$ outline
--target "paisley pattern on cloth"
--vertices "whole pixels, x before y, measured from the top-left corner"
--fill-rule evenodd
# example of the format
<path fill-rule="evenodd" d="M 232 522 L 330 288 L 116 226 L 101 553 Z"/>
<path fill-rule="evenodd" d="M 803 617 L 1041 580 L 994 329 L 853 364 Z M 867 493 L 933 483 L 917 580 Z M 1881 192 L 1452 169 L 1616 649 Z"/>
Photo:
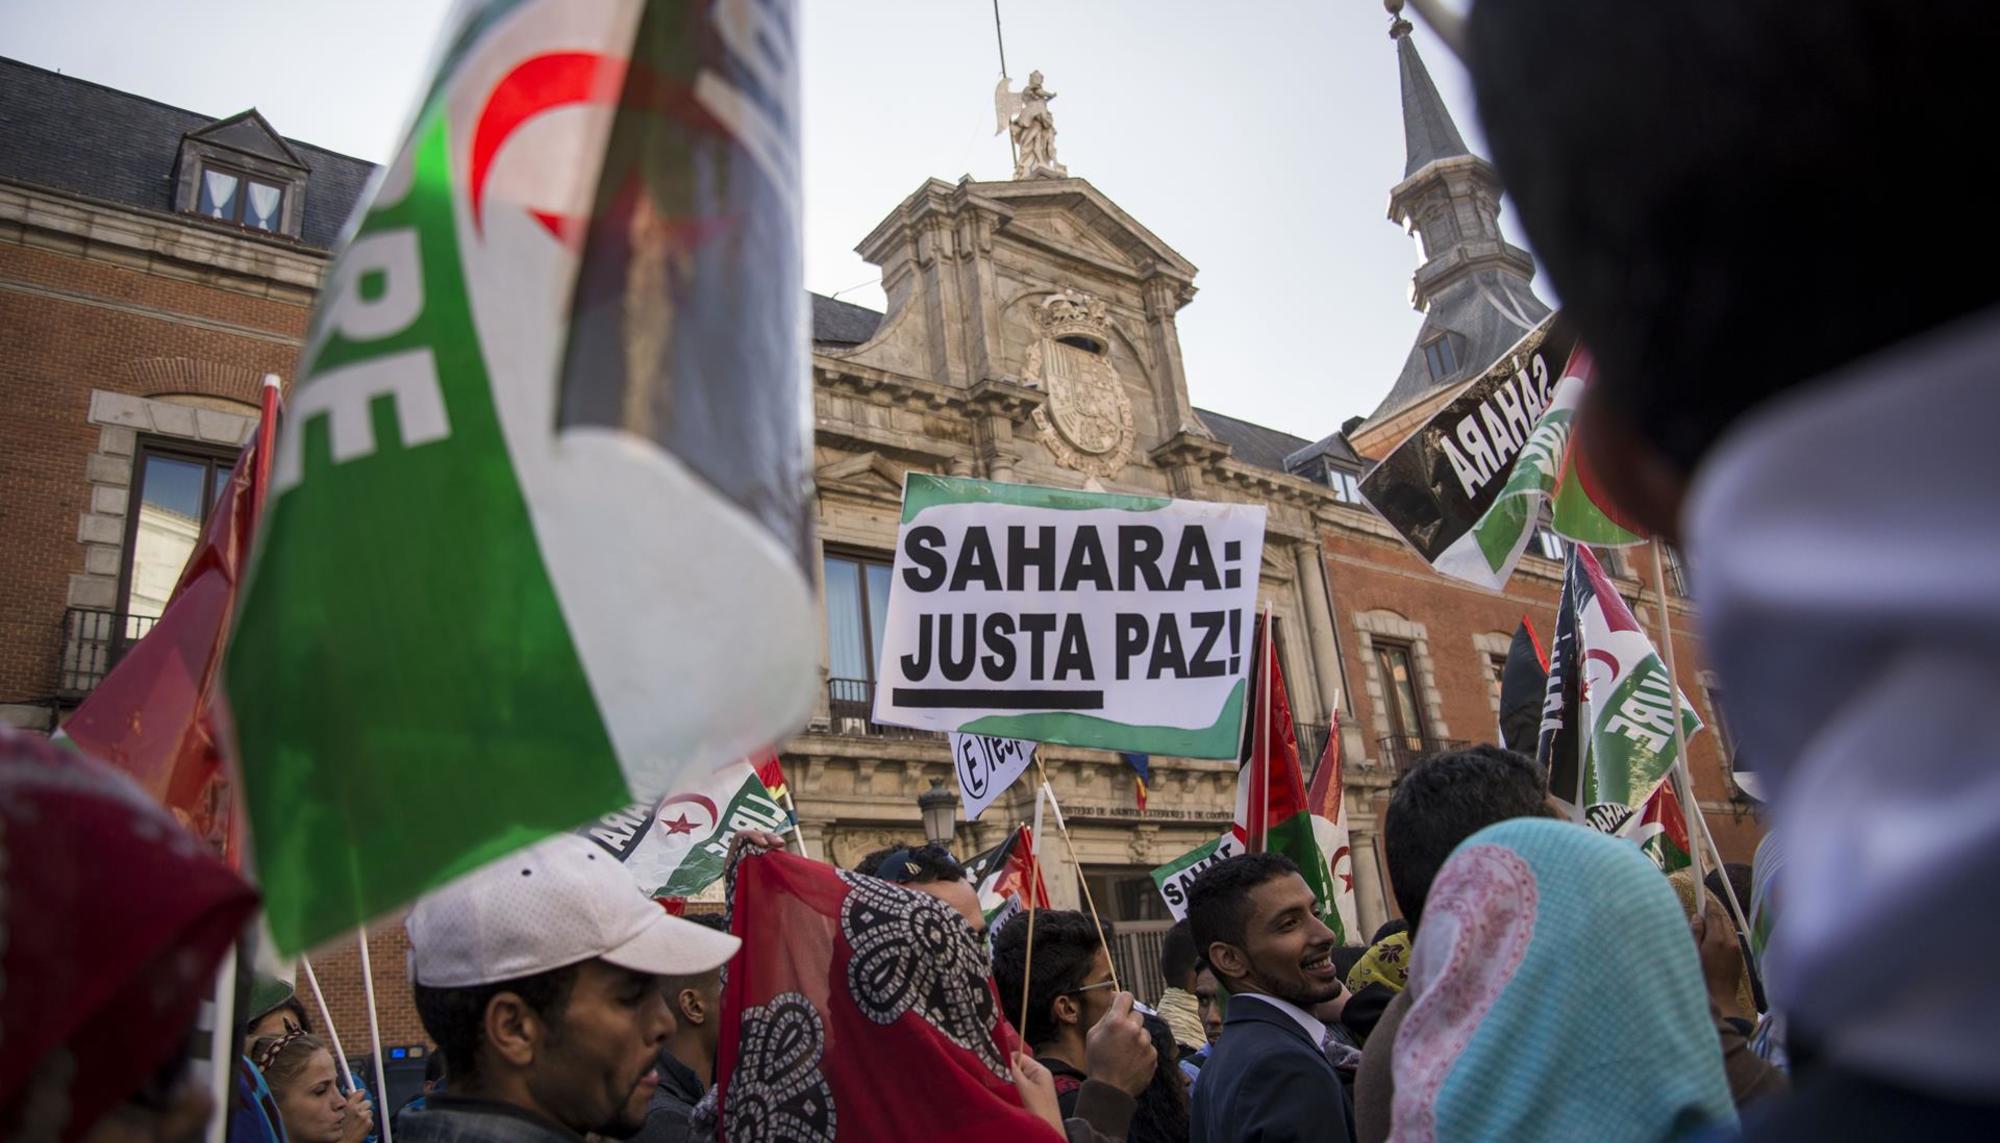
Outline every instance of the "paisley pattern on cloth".
<path fill-rule="evenodd" d="M 976 944 L 964 938 L 965 921 L 937 898 L 896 887 L 876 878 L 843 872 L 838 875 L 851 887 L 839 916 L 842 934 L 854 951 L 847 972 L 849 989 L 857 1005 L 874 1023 L 891 1024 L 913 1010 L 959 1047 L 975 1052 L 997 1077 L 1007 1078 L 1010 1072 L 993 1044 L 998 1012 Z M 914 929 L 918 946 L 931 951 L 931 955 L 911 955 L 911 934 Z"/>

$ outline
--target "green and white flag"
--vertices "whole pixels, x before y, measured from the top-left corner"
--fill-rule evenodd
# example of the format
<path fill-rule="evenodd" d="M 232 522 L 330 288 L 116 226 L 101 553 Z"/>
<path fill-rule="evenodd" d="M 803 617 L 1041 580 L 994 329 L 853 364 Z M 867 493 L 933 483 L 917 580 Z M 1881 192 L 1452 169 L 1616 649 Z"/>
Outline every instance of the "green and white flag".
<path fill-rule="evenodd" d="M 909 474 L 906 485 L 877 676 L 874 719 L 890 725 L 1183 757 L 1228 759 L 1237 755 L 1244 710 L 1250 617 L 1258 584 L 1265 510 L 1257 505 L 1209 503 Z"/>
<path fill-rule="evenodd" d="M 1578 713 L 1564 708 L 1561 680 L 1571 671 L 1580 672 L 1580 736 L 1557 735 L 1573 745 L 1552 751 L 1548 761 L 1552 794 L 1572 808 L 1572 815 L 1610 833 L 1617 833 L 1632 815 L 1641 812 L 1679 757 L 1673 721 L 1674 687 L 1659 654 L 1587 547 L 1573 548 L 1560 609 L 1573 615 L 1575 639 L 1560 634 L 1550 676 L 1550 704 L 1544 715 L 1544 732 L 1558 731 Z M 1683 738 L 1691 738 L 1703 725 L 1692 704 L 1681 696 Z"/>
<path fill-rule="evenodd" d="M 1646 539 L 1613 521 L 1586 478 L 1573 439 L 1573 419 L 1594 368 L 1588 351 L 1578 346 L 1570 355 L 1547 406 L 1527 436 L 1493 505 L 1479 518 L 1467 534 L 1442 552 L 1433 565 L 1442 573 L 1497 590 L 1511 577 L 1534 532 L 1546 504 L 1554 532 L 1571 540 L 1599 546 L 1630 546 Z"/>
<path fill-rule="evenodd" d="M 259 875 L 276 943 L 295 953 L 533 840 L 670 789 L 785 736 L 808 712 L 816 681 L 806 365 L 799 240 L 796 14 L 787 2 L 696 7 L 638 0 L 493 0 L 461 6 L 406 141 L 374 183 L 328 276 L 302 357 L 226 672 Z"/>
<path fill-rule="evenodd" d="M 791 817 L 749 763 L 737 762 L 716 770 L 691 788 L 655 802 L 641 802 L 603 816 L 578 831 L 618 858 L 632 875 L 638 888 L 649 897 L 664 899 L 692 897 L 723 877 L 730 839 L 745 828 L 773 832 L 784 829 Z"/>
<path fill-rule="evenodd" d="M 1216 839 L 1202 844 L 1177 858 L 1152 870 L 1150 875 L 1175 921 L 1186 919 L 1188 889 L 1199 874 L 1215 864 L 1247 851 L 1242 836 L 1233 828 Z"/>
<path fill-rule="evenodd" d="M 1546 506 L 1557 534 L 1600 547 L 1630 545 L 1645 539 L 1616 518 L 1574 444 L 1572 421 L 1594 366 L 1568 326 L 1552 317 L 1456 394 L 1364 477 L 1359 486 L 1366 501 L 1415 551 L 1441 573 L 1496 591 L 1507 582 L 1532 538 Z"/>

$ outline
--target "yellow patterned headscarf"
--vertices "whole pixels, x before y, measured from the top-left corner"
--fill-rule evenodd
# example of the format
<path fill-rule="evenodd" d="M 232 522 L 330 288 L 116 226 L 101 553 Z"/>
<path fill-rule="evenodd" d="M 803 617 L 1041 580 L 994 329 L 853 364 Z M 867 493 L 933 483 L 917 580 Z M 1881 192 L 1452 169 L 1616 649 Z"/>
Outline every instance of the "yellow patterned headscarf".
<path fill-rule="evenodd" d="M 1409 933 L 1404 931 L 1393 934 L 1374 944 L 1348 974 L 1346 985 L 1350 992 L 1358 992 L 1369 984 L 1380 983 L 1397 992 L 1405 988 L 1411 946 Z"/>

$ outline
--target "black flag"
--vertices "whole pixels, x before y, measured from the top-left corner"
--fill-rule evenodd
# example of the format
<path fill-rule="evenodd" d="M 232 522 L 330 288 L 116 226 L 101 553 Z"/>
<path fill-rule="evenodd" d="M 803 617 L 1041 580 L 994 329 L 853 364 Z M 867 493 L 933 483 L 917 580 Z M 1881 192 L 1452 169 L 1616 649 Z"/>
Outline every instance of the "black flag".
<path fill-rule="evenodd" d="M 1538 751 L 1542 711 L 1547 692 L 1548 666 L 1531 625 L 1524 616 L 1515 634 L 1502 672 L 1498 728 L 1500 744 L 1510 750 L 1533 757 Z"/>

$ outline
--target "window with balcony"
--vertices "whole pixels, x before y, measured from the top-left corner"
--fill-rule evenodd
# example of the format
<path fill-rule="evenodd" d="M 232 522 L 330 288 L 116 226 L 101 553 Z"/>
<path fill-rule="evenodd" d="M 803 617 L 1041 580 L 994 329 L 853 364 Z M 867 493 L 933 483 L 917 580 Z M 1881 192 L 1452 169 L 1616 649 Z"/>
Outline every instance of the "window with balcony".
<path fill-rule="evenodd" d="M 195 547 L 208 516 L 226 487 L 236 460 L 235 454 L 142 440 L 135 459 L 131 490 L 136 510 L 128 513 L 120 596 L 123 636 L 128 642 L 143 634 L 163 611 Z"/>
<path fill-rule="evenodd" d="M 1421 744 L 1428 736 L 1419 700 L 1412 651 L 1408 645 L 1378 638 L 1373 641 L 1373 651 L 1383 691 L 1390 728 L 1394 735 L 1413 744 Z"/>
<path fill-rule="evenodd" d="M 881 727 L 869 722 L 873 708 L 877 666 L 886 619 L 891 567 L 887 561 L 860 556 L 828 554 L 823 562 L 829 674 L 829 712 L 836 732 L 900 733 L 893 728 Z"/>

